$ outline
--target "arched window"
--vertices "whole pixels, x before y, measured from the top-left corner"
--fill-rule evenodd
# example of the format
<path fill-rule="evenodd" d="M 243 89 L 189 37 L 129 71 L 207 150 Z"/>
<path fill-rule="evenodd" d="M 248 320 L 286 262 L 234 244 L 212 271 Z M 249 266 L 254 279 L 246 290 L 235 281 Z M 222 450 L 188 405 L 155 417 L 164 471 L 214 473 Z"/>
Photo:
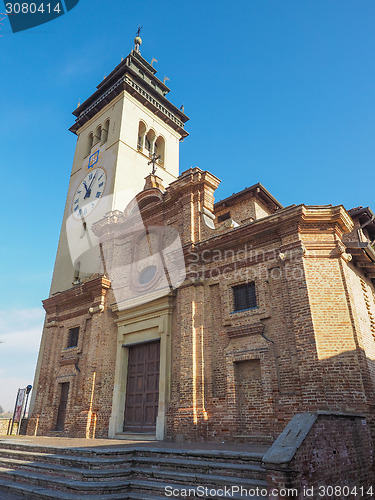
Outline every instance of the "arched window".
<path fill-rule="evenodd" d="M 109 124 L 110 122 L 108 118 L 105 123 L 103 129 L 102 127 L 101 136 L 101 142 L 102 144 L 106 142 L 108 138 Z"/>
<path fill-rule="evenodd" d="M 90 154 L 93 144 L 93 134 L 92 132 L 88 135 L 87 144 L 86 156 Z"/>
<path fill-rule="evenodd" d="M 154 146 L 155 136 L 154 130 L 150 129 L 146 136 L 145 141 L 145 147 L 147 151 L 149 151 L 150 154 L 152 154 Z"/>
<path fill-rule="evenodd" d="M 96 129 L 94 137 L 93 145 L 97 144 L 101 139 L 102 127 L 99 125 Z"/>
<path fill-rule="evenodd" d="M 165 142 L 163 138 L 164 137 L 159 136 L 156 141 L 155 144 L 154 151 L 157 156 L 161 155 L 160 156 L 160 159 L 158 159 L 158 163 L 162 166 L 164 166 L 165 156 Z"/>
<path fill-rule="evenodd" d="M 146 128 L 145 124 L 141 121 L 139 123 L 138 133 L 137 148 L 141 152 L 144 146 L 144 142 L 145 138 Z"/>

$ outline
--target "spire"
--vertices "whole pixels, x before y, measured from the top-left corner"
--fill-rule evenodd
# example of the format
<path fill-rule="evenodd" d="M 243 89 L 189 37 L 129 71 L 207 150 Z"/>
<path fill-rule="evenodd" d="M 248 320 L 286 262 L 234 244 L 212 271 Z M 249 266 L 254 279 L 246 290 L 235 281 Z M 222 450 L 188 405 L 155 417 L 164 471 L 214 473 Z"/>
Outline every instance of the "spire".
<path fill-rule="evenodd" d="M 139 48 L 142 43 L 142 40 L 140 36 L 141 31 L 143 27 L 139 25 L 137 30 L 135 39 L 134 40 L 135 46 L 134 51 L 140 54 L 140 48 Z"/>

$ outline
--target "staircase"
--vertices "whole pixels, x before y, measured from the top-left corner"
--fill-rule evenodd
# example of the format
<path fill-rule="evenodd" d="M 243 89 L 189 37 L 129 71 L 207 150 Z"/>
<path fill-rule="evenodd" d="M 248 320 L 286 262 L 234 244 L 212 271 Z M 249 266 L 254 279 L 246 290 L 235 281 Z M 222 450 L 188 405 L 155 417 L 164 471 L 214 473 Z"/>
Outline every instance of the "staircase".
<path fill-rule="evenodd" d="M 80 499 L 95 500 L 112 500 L 123 499 L 146 500 L 160 500 L 160 498 L 186 498 L 181 490 L 195 489 L 197 493 L 202 493 L 204 488 L 217 490 L 228 488 L 233 495 L 226 494 L 227 498 L 254 500 L 266 498 L 264 490 L 267 486 L 265 470 L 261 468 L 261 460 L 264 452 L 182 449 L 175 447 L 130 447 L 62 448 L 21 444 L 2 441 L 0 445 L 0 499 L 2 492 L 15 494 L 28 498 L 64 500 Z M 203 496 L 197 494 L 195 498 L 226 498 L 221 492 L 205 491 Z M 248 495 L 241 496 L 239 491 L 232 491 L 231 486 L 247 489 Z M 257 495 L 256 488 L 262 489 L 264 494 Z M 190 497 L 194 498 L 192 491 Z"/>

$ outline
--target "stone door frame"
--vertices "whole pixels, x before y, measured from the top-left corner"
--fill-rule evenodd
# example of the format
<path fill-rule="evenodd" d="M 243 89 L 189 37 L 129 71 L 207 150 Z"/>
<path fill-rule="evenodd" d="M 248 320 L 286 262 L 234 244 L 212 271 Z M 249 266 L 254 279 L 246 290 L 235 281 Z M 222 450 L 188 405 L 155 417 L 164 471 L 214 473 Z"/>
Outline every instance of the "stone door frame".
<path fill-rule="evenodd" d="M 167 407 L 170 397 L 171 373 L 171 342 L 172 322 L 173 296 L 170 294 L 144 304 L 122 310 L 116 305 L 113 309 L 117 316 L 117 339 L 115 373 L 112 407 L 112 411 L 110 419 L 108 438 L 126 439 L 130 437 L 123 431 L 126 391 L 129 347 L 136 344 L 160 340 L 159 402 L 155 436 L 155 440 L 164 440 L 166 435 L 166 415 Z"/>

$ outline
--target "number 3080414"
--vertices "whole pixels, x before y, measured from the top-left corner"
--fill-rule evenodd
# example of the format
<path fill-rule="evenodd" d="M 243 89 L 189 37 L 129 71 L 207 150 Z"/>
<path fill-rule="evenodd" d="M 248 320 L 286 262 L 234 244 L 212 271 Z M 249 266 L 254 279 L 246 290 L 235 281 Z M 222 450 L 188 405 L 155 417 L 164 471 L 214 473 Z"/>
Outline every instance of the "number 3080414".
<path fill-rule="evenodd" d="M 6 3 L 5 5 L 7 14 L 21 14 L 19 13 L 25 14 L 46 13 L 48 14 L 52 12 L 61 13 L 61 7 L 59 2 L 55 4 L 49 3 L 44 3 L 43 1 L 40 5 L 38 1 L 38 5 L 35 3 Z"/>

